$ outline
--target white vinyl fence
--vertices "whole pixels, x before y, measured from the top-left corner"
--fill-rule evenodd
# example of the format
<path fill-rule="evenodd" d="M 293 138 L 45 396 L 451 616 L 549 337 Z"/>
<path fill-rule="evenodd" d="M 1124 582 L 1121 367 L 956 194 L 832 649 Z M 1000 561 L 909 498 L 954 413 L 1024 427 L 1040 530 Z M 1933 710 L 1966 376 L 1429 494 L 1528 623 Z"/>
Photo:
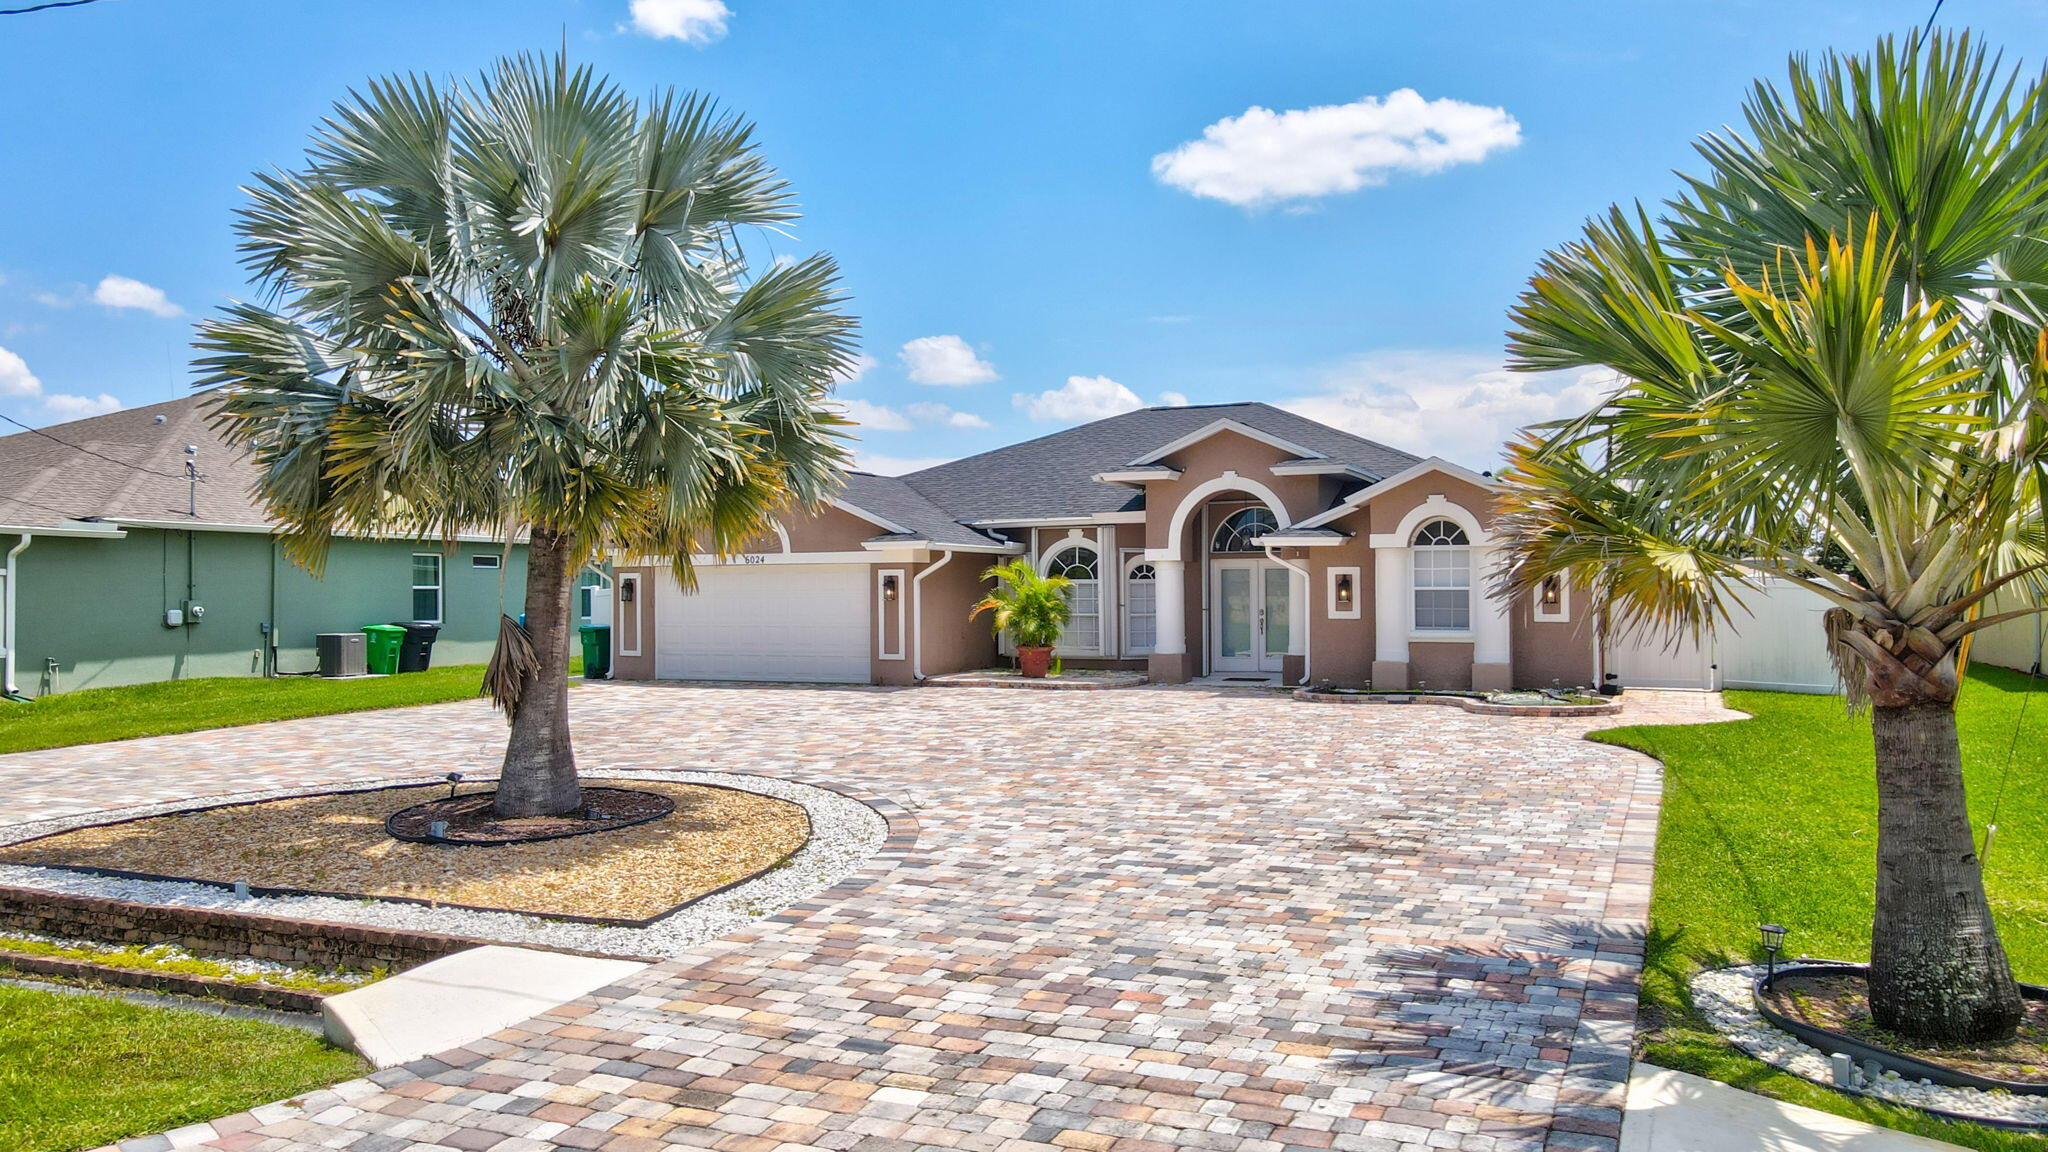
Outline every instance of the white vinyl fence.
<path fill-rule="evenodd" d="M 1820 596 L 1798 586 L 1772 581 L 1758 591 L 1741 594 L 1746 611 L 1736 610 L 1734 621 L 1719 628 L 1714 636 L 1700 643 L 1686 637 L 1673 644 L 1667 636 L 1645 635 L 1609 641 L 1605 666 L 1622 687 L 1707 689 L 1742 688 L 1823 694 L 1838 690 L 1827 651 L 1821 618 L 1828 605 Z"/>

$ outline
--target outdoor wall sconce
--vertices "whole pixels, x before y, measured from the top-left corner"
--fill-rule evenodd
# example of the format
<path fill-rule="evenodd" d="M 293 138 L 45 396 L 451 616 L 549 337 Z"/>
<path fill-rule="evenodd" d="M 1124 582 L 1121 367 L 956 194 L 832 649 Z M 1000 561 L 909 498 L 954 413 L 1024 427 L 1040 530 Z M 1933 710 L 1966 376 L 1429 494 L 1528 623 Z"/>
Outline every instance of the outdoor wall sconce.
<path fill-rule="evenodd" d="M 885 603 L 894 603 L 898 598 L 899 591 L 898 584 L 898 577 L 892 574 L 883 576 L 882 583 L 882 597 Z"/>
<path fill-rule="evenodd" d="M 1560 606 L 1562 599 L 1561 579 L 1554 575 L 1545 578 L 1541 583 L 1539 596 L 1542 607 L 1546 609 L 1555 609 Z"/>
<path fill-rule="evenodd" d="M 1354 577 L 1348 573 L 1341 573 L 1336 576 L 1335 595 L 1336 606 L 1341 609 L 1349 609 L 1354 603 Z"/>
<path fill-rule="evenodd" d="M 1773 923 L 1759 925 L 1760 938 L 1767 955 L 1767 979 L 1774 977 L 1777 959 L 1787 932 L 1785 927 Z"/>
<path fill-rule="evenodd" d="M 621 602 L 632 603 L 635 596 L 636 582 L 628 580 L 621 583 L 619 590 Z"/>

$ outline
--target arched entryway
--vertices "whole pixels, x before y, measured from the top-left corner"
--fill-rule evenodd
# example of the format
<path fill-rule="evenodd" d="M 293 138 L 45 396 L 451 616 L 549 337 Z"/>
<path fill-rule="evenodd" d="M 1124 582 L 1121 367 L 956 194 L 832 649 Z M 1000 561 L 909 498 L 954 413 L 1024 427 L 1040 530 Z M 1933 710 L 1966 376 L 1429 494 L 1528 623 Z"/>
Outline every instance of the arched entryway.
<path fill-rule="evenodd" d="M 1162 681 L 1182 680 L 1207 674 L 1277 680 L 1301 659 L 1305 637 L 1306 580 L 1299 570 L 1276 560 L 1259 540 L 1291 524 L 1287 508 L 1269 487 L 1252 478 L 1224 475 L 1194 487 L 1177 503 L 1165 528 L 1165 547 L 1148 550 L 1143 557 L 1150 569 L 1154 615 L 1153 676 Z"/>

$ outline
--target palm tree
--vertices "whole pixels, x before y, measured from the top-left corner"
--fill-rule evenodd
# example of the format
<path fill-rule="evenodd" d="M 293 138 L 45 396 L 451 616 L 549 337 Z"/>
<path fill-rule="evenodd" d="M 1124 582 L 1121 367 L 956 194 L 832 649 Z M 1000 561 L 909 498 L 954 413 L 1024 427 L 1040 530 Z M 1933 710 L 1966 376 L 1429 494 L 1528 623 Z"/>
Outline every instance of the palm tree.
<path fill-rule="evenodd" d="M 333 533 L 377 533 L 446 540 L 479 528 L 529 542 L 524 627 L 505 617 L 486 686 L 511 723 L 495 811 L 505 817 L 566 813 L 581 804 L 566 709 L 572 590 L 578 570 L 597 554 L 665 558 L 687 583 L 693 555 L 731 553 L 786 507 L 825 499 L 846 461 L 837 418 L 826 405 L 831 379 L 849 364 L 854 323 L 839 310 L 835 263 L 822 254 L 752 269 L 744 242 L 796 219 L 790 192 L 758 155 L 749 125 L 700 96 L 661 92 L 642 104 L 588 69 L 526 56 L 503 59 L 478 80 L 443 87 L 417 75 L 375 81 L 340 104 L 316 132 L 302 168 L 258 176 L 238 220 L 243 258 L 270 302 L 235 304 L 199 329 L 201 386 L 218 386 L 217 421 L 261 466 L 258 495 L 282 524 L 295 557 L 317 569 Z"/>
<path fill-rule="evenodd" d="M 1597 410 L 1513 445 L 1501 526 L 1510 543 L 1504 584 L 1518 591 L 1558 574 L 1589 590 L 1612 632 L 1701 633 L 1740 610 L 1741 593 L 1766 577 L 1804 587 L 1826 600 L 1825 636 L 1851 706 L 1871 708 L 1879 799 L 1878 877 L 1868 992 L 1875 1021 L 1913 1039 L 1947 1044 L 2010 1034 L 2022 1005 L 1987 904 L 1967 810 L 1954 708 L 1970 635 L 2038 608 L 1986 611 L 1998 590 L 2039 594 L 2043 568 L 2044 382 L 2048 303 L 2048 113 L 2040 80 L 2006 72 L 1964 36 L 1913 37 L 1858 58 L 1794 59 L 1786 89 L 1760 83 L 1745 106 L 1747 133 L 1709 137 L 1697 147 L 1707 166 L 1661 220 L 1616 208 L 1542 261 L 1515 311 L 1510 351 L 1521 369 L 1606 368 L 1621 384 Z"/>

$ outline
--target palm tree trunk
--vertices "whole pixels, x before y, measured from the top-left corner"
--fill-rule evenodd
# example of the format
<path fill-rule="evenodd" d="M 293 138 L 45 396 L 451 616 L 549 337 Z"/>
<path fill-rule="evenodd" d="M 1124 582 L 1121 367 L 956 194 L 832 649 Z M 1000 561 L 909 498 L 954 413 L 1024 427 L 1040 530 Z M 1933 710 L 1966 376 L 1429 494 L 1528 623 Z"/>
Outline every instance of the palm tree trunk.
<path fill-rule="evenodd" d="M 1873 708 L 1879 807 L 1878 876 L 1868 993 L 1874 1021 L 1891 1031 L 1928 1044 L 1957 1044 L 2009 1037 L 2021 1019 L 2023 1004 L 1989 910 L 1967 812 L 1953 699 Z"/>
<path fill-rule="evenodd" d="M 560 814 L 579 808 L 581 801 L 569 726 L 567 677 L 570 654 L 570 604 L 574 581 L 575 541 L 568 535 L 537 527 L 530 535 L 525 602 L 526 628 L 534 647 L 535 665 L 527 671 L 512 722 L 493 813 L 502 818 Z"/>

